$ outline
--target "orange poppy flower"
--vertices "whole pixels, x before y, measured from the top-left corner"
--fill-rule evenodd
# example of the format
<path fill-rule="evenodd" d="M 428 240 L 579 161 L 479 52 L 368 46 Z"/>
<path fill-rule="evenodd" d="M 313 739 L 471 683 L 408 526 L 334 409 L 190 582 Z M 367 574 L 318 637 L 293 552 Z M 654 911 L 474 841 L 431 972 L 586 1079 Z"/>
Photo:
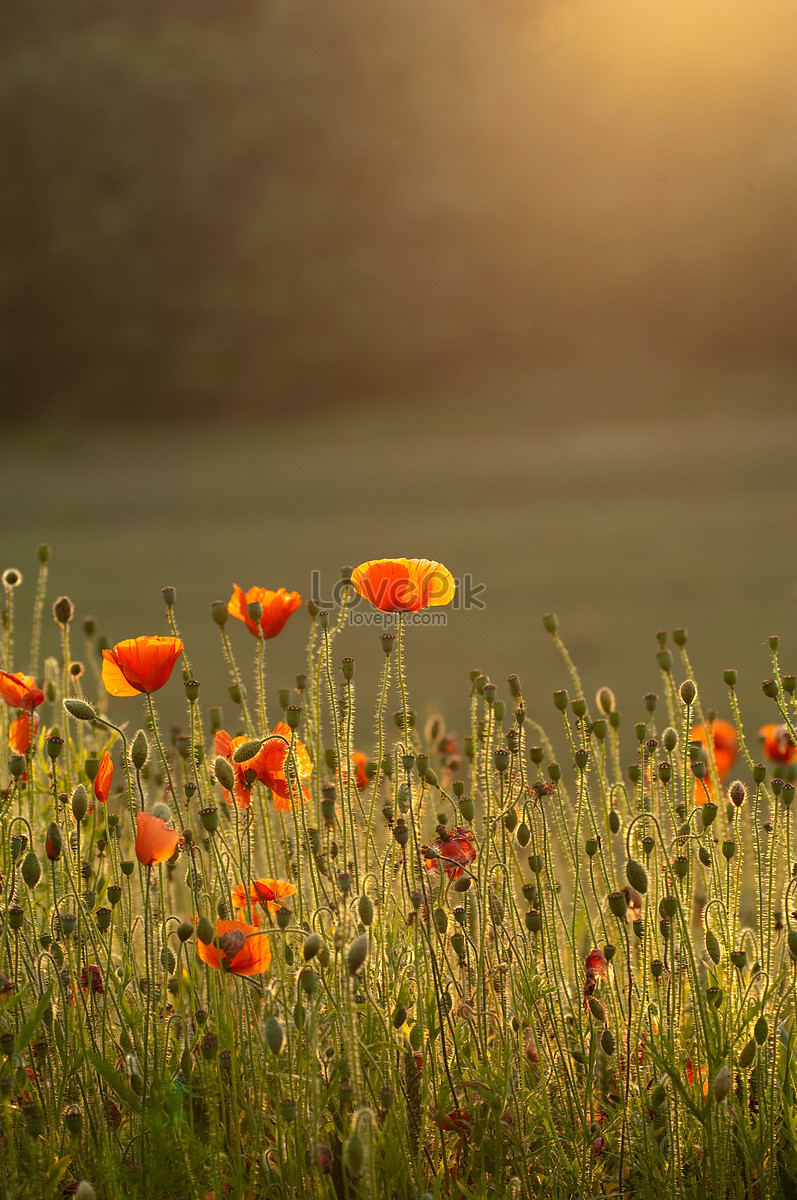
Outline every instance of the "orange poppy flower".
<path fill-rule="evenodd" d="M 30 746 L 32 738 L 38 730 L 40 721 L 38 714 L 34 712 L 32 714 L 25 712 L 10 724 L 8 741 L 10 749 L 21 755 L 26 754 Z"/>
<path fill-rule="evenodd" d="M 107 802 L 110 791 L 113 775 L 113 764 L 109 753 L 106 749 L 103 753 L 93 784 L 93 788 L 96 799 L 103 803 Z"/>
<path fill-rule="evenodd" d="M 44 701 L 44 692 L 35 686 L 32 677 L 18 673 L 14 674 L 0 671 L 0 696 L 11 706 L 30 712 Z"/>
<path fill-rule="evenodd" d="M 216 935 L 219 945 L 206 945 L 200 940 L 196 941 L 197 953 L 202 961 L 215 969 L 219 969 L 221 956 L 221 966 L 232 974 L 249 976 L 263 973 L 268 970 L 271 960 L 271 949 L 268 937 L 259 933 L 258 927 L 238 920 L 216 922 Z"/>
<path fill-rule="evenodd" d="M 396 558 L 367 561 L 353 570 L 351 579 L 352 585 L 357 593 L 383 612 L 406 611 L 416 611 L 431 606 L 447 605 L 454 597 L 456 585 L 451 573 L 439 562 L 423 559 Z"/>
<path fill-rule="evenodd" d="M 435 840 L 438 856 L 425 857 L 425 865 L 430 874 L 438 874 L 441 861 L 447 876 L 454 881 L 463 874 L 461 867 L 470 865 L 477 858 L 477 850 L 473 833 L 465 827 L 456 827 L 450 833 L 440 834 Z M 421 847 L 424 854 L 428 853 L 428 847 Z"/>
<path fill-rule="evenodd" d="M 250 882 L 249 889 L 249 900 L 251 901 L 252 919 L 257 924 L 257 906 L 259 905 L 268 910 L 274 916 L 283 907 L 282 900 L 297 893 L 297 887 L 290 882 L 265 878 Z M 247 898 L 245 884 L 238 884 L 233 887 L 231 895 L 234 910 L 247 910 Z"/>
<path fill-rule="evenodd" d="M 258 636 L 258 625 L 248 614 L 247 607 L 250 603 L 260 602 L 263 612 L 259 625 L 263 637 L 267 639 L 277 636 L 282 630 L 291 614 L 301 606 L 301 596 L 296 592 L 288 592 L 284 587 L 275 592 L 261 587 L 252 587 L 246 593 L 235 583 L 234 592 L 227 606 L 228 613 L 238 619 L 244 621 L 248 629 L 254 636 Z"/>
<path fill-rule="evenodd" d="M 180 841 L 180 835 L 176 830 L 170 829 L 162 819 L 148 812 L 139 812 L 136 819 L 137 829 L 135 844 L 135 853 L 141 863 L 148 866 L 164 862 L 172 857 Z"/>
<path fill-rule="evenodd" d="M 184 648 L 183 642 L 179 638 L 162 636 L 141 636 L 134 639 L 127 639 L 115 645 L 112 650 L 103 649 L 102 680 L 108 692 L 113 696 L 124 697 L 157 691 L 167 683 L 174 667 Z"/>
<path fill-rule="evenodd" d="M 764 754 L 771 762 L 790 763 L 797 762 L 797 747 L 794 743 L 788 728 L 785 724 L 768 724 L 760 729 L 759 736 L 762 740 Z"/>
<path fill-rule="evenodd" d="M 369 779 L 365 769 L 369 761 L 367 755 L 359 751 L 352 752 L 352 762 L 354 769 L 354 780 L 358 791 L 363 791 L 369 786 Z M 345 785 L 348 779 L 348 772 L 345 763 L 342 763 L 339 772 L 342 785 Z"/>
<path fill-rule="evenodd" d="M 715 719 L 710 726 L 713 743 L 713 757 L 717 772 L 721 779 L 727 775 L 736 759 L 738 748 L 738 740 L 735 727 L 728 722 L 721 719 Z M 704 726 L 698 725 L 691 732 L 691 740 L 700 742 L 708 752 L 711 748 L 709 742 L 709 733 Z"/>
<path fill-rule="evenodd" d="M 265 740 L 258 751 L 252 758 L 240 763 L 233 760 L 236 750 L 250 739 L 245 736 L 231 737 L 225 730 L 219 730 L 215 737 L 215 748 L 218 755 L 228 759 L 235 773 L 234 802 L 240 808 L 247 808 L 251 803 L 251 789 L 256 781 L 263 782 L 273 792 L 276 811 L 290 811 L 292 802 L 291 790 L 285 774 L 285 764 L 288 757 L 291 729 L 283 722 L 279 722 L 275 727 L 271 736 Z M 297 767 L 303 804 L 312 797 L 303 782 L 312 774 L 312 762 L 303 743 L 297 737 L 292 745 Z M 223 788 L 225 798 L 232 804 L 234 798 Z"/>

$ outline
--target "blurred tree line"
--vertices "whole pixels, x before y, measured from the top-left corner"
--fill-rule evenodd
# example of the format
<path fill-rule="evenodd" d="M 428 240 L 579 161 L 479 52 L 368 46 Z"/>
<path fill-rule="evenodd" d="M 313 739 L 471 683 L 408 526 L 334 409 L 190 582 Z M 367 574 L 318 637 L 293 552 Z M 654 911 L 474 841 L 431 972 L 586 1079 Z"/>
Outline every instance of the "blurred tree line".
<path fill-rule="evenodd" d="M 732 363 L 737 359 L 795 360 L 793 316 L 797 304 L 795 14 L 792 0 L 730 0 L 698 6 L 620 0 L 200 0 L 7 0 L 0 11 L 2 146 L 2 412 L 20 419 L 49 413 L 202 416 L 262 414 L 349 397 L 387 396 L 431 381 L 453 386 L 476 375 L 630 351 Z"/>

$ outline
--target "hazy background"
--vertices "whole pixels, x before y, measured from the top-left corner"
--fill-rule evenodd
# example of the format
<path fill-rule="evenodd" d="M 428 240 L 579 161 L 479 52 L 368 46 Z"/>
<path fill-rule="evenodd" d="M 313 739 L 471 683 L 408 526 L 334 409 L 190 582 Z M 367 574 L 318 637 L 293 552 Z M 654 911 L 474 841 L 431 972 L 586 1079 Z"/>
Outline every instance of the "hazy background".
<path fill-rule="evenodd" d="M 486 585 L 484 611 L 452 612 L 446 629 L 414 631 L 408 648 L 414 700 L 463 719 L 468 668 L 478 665 L 501 684 L 510 670 L 519 672 L 537 714 L 549 720 L 551 689 L 566 682 L 538 619 L 553 607 L 592 691 L 613 684 L 630 724 L 656 679 L 655 630 L 685 624 L 706 701 L 724 710 L 723 666 L 739 667 L 752 725 L 770 713 L 757 685 L 768 673 L 765 636 L 782 633 L 786 669 L 795 664 L 797 375 L 797 11 L 792 0 L 573 0 L 572 4 L 522 0 L 115 0 L 8 0 L 0 6 L 0 182 L 3 558 L 33 581 L 37 543 L 53 544 L 53 591 L 67 591 L 110 639 L 164 631 L 160 585 L 178 586 L 178 616 L 209 703 L 219 700 L 226 682 L 207 606 L 237 583 L 308 590 L 314 568 L 332 585 L 341 565 L 390 554 L 432 557 Z M 303 666 L 304 614 L 269 646 L 271 685 L 288 684 Z M 355 653 L 364 688 L 382 656 L 373 632 L 350 630 L 338 653 Z M 241 625 L 236 643 L 247 655 L 253 644 Z M 362 739 L 370 728 L 361 696 Z"/>

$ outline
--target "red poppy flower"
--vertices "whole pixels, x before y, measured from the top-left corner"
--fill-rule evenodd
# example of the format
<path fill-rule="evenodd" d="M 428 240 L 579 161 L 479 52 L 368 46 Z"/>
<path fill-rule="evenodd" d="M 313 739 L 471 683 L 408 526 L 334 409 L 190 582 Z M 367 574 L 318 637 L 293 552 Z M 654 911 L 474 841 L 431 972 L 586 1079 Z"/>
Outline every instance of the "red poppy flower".
<path fill-rule="evenodd" d="M 585 963 L 585 974 L 588 976 L 596 976 L 605 981 L 607 977 L 607 960 L 603 952 L 599 949 L 593 949 L 586 958 Z"/>
<path fill-rule="evenodd" d="M 122 697 L 157 691 L 165 685 L 171 674 L 174 666 L 184 649 L 183 642 L 179 638 L 160 636 L 141 636 L 134 639 L 127 639 L 115 645 L 112 650 L 103 650 L 102 680 L 107 690 L 113 696 Z"/>
<path fill-rule="evenodd" d="M 285 774 L 285 769 L 292 732 L 285 722 L 279 722 L 275 727 L 271 736 L 265 740 L 256 754 L 245 762 L 234 762 L 235 751 L 250 739 L 243 735 L 233 738 L 224 730 L 219 730 L 215 737 L 215 752 L 229 761 L 235 773 L 234 802 L 240 808 L 247 808 L 251 803 L 251 789 L 256 781 L 263 782 L 273 792 L 275 809 L 279 811 L 291 811 L 292 793 Z M 303 804 L 311 798 L 304 782 L 312 773 L 312 762 L 303 743 L 297 737 L 292 745 L 299 776 L 299 784 Z M 225 798 L 232 804 L 234 798 L 224 789 Z M 293 798 L 296 798 L 297 787 L 294 783 Z"/>
<path fill-rule="evenodd" d="M 371 560 L 360 565 L 352 572 L 351 583 L 357 593 L 383 612 L 406 611 L 416 611 L 431 606 L 447 605 L 454 597 L 456 585 L 451 573 L 438 561 L 400 558 L 391 559 Z"/>
<path fill-rule="evenodd" d="M 716 719 L 709 725 L 713 746 L 713 756 L 718 776 L 723 779 L 728 773 L 737 757 L 738 745 L 738 739 L 735 727 L 728 722 L 721 719 Z M 703 725 L 698 725 L 691 731 L 691 740 L 700 742 L 706 750 L 710 751 L 709 733 Z"/>
<path fill-rule="evenodd" d="M 137 833 L 135 843 L 135 853 L 141 863 L 148 866 L 164 862 L 172 857 L 180 841 L 180 835 L 176 830 L 170 829 L 162 819 L 148 812 L 139 812 L 136 819 L 137 825 Z"/>
<path fill-rule="evenodd" d="M 89 964 L 81 968 L 80 985 L 84 993 L 89 990 L 93 993 L 101 995 L 105 994 L 104 984 L 101 971 L 98 965 L 94 964 Z"/>
<path fill-rule="evenodd" d="M 232 974 L 251 976 L 263 973 L 268 970 L 271 960 L 271 949 L 268 936 L 260 934 L 257 926 L 237 920 L 216 922 L 216 939 L 219 947 L 213 944 L 206 945 L 199 939 L 196 943 L 197 953 L 202 961 L 215 969 L 219 969 L 221 956 L 221 965 Z"/>
<path fill-rule="evenodd" d="M 430 874 L 438 874 L 441 861 L 446 874 L 452 881 L 464 874 L 461 868 L 469 866 L 477 857 L 477 850 L 473 833 L 465 827 L 456 827 L 450 832 L 442 833 L 434 840 L 438 851 L 438 857 L 427 856 L 428 847 L 422 847 L 425 857 L 425 865 Z"/>
<path fill-rule="evenodd" d="M 352 752 L 352 762 L 354 769 L 354 779 L 357 790 L 362 791 L 368 787 L 369 779 L 366 771 L 366 767 L 369 761 L 367 755 L 359 751 Z M 345 785 L 348 778 L 348 772 L 345 763 L 341 763 L 340 778 L 342 784 Z"/>
<path fill-rule="evenodd" d="M 15 674 L 0 671 L 0 695 L 11 706 L 30 712 L 44 701 L 44 692 L 35 686 L 33 678 L 19 673 Z"/>
<path fill-rule="evenodd" d="M 39 716 L 36 712 L 31 713 L 25 712 L 10 724 L 8 741 L 10 749 L 21 755 L 26 754 L 30 746 L 32 738 L 38 730 L 40 722 Z"/>
<path fill-rule="evenodd" d="M 249 899 L 251 903 L 252 919 L 256 923 L 257 907 L 261 906 L 274 915 L 283 907 L 282 900 L 296 894 L 298 888 L 290 882 L 265 878 L 250 881 L 249 890 Z M 245 884 L 236 884 L 232 890 L 231 896 L 234 909 L 245 911 L 247 907 L 247 898 Z"/>
<path fill-rule="evenodd" d="M 759 736 L 763 742 L 763 750 L 765 755 L 771 762 L 790 763 L 797 762 L 797 750 L 788 728 L 785 724 L 768 724 L 760 729 Z"/>
<path fill-rule="evenodd" d="M 254 586 L 245 593 L 238 585 L 234 584 L 234 592 L 227 606 L 228 612 L 237 619 L 244 621 L 248 629 L 254 636 L 258 636 L 258 624 L 248 614 L 247 607 L 250 603 L 257 602 L 261 604 L 263 611 L 259 626 L 265 639 L 276 637 L 282 630 L 291 614 L 301 606 L 301 596 L 296 592 L 289 592 L 283 587 L 276 591 Z"/>
<path fill-rule="evenodd" d="M 93 783 L 94 794 L 97 800 L 103 803 L 107 802 L 110 791 L 113 775 L 113 764 L 109 752 L 105 750 L 101 758 L 98 770 Z"/>

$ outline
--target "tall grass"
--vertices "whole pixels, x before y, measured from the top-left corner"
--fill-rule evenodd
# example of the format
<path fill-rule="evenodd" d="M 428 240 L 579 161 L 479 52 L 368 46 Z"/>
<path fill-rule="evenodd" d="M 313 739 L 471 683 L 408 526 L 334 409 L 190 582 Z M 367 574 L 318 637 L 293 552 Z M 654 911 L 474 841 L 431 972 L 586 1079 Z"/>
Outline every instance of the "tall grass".
<path fill-rule="evenodd" d="M 609 687 L 588 700 L 551 614 L 544 619 L 568 680 L 546 715 L 528 711 L 517 676 L 500 689 L 482 671 L 470 671 L 470 729 L 455 735 L 438 715 L 417 729 L 411 687 L 412 629 L 400 619 L 373 641 L 382 676 L 376 698 L 359 696 L 354 660 L 337 661 L 334 644 L 348 616 L 310 606 L 309 638 L 293 690 L 269 691 L 263 640 L 227 626 L 225 605 L 215 605 L 208 629 L 229 664 L 232 713 L 207 705 L 184 654 L 185 725 L 162 732 L 153 696 L 111 701 L 101 684 L 91 628 L 85 663 L 71 654 L 71 606 L 54 611 L 59 653 L 42 660 L 47 561 L 43 550 L 30 650 L 14 645 L 17 580 L 5 575 L 1 669 L 32 674 L 42 687 L 41 724 L 25 753 L 9 753 L 0 801 L 0 1138 L 3 1196 L 197 1197 L 580 1197 L 786 1197 L 797 1187 L 794 1002 L 797 949 L 793 832 L 795 679 L 782 674 L 774 637 L 766 682 L 784 762 L 763 766 L 757 737 L 741 726 L 734 671 L 727 671 L 728 713 L 739 748 L 738 777 L 723 777 L 716 715 L 703 709 L 682 630 L 659 635 L 658 694 L 648 693 L 633 721 L 622 720 Z M 253 761 L 280 720 L 288 804 L 254 776 Z M 135 830 L 142 809 L 180 833 L 169 860 L 148 864 Z M 116 783 L 106 804 L 93 791 L 105 750 L 116 759 Z M 235 885 L 271 880 L 242 902 L 243 931 L 216 924 L 234 918 Z M 236 969 L 265 942 L 271 951 L 267 970 L 246 976 Z M 179 636 L 174 593 L 165 588 L 166 634 Z M 4 747 L 17 712 L 2 704 L 0 730 Z M 238 808 L 230 793 L 250 793 L 252 804 Z M 222 728 L 242 741 L 224 751 Z M 281 636 L 295 639 L 299 615 Z"/>

